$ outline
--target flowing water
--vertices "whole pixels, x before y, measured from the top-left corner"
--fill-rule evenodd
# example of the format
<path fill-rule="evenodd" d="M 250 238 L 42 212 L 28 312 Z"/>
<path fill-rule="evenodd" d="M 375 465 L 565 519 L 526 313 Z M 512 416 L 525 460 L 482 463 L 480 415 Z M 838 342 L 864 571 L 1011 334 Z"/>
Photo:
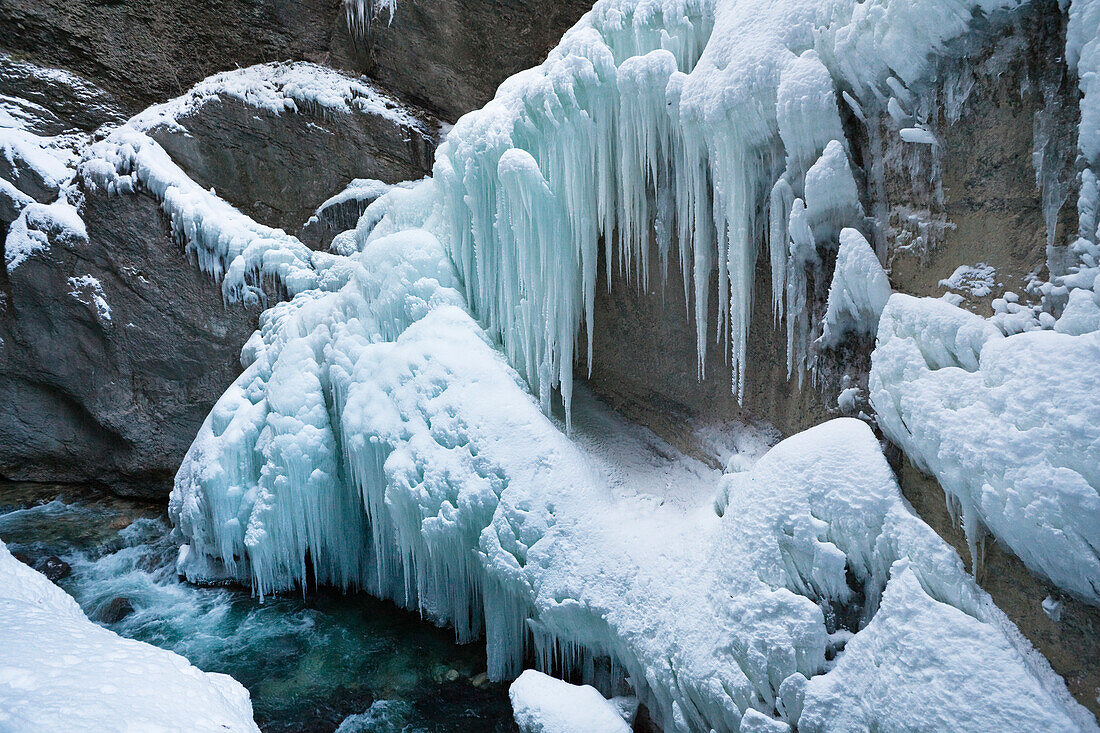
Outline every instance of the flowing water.
<path fill-rule="evenodd" d="M 417 616 L 362 594 L 343 594 L 325 590 L 258 601 L 246 590 L 234 588 L 201 588 L 178 581 L 173 566 L 176 551 L 163 509 L 81 488 L 0 482 L 0 537 L 14 554 L 32 563 L 54 555 L 68 563 L 73 571 L 57 583 L 77 600 L 88 616 L 122 635 L 176 651 L 204 670 L 231 674 L 250 690 L 256 719 L 264 731 L 331 731 L 503 733 L 514 730 L 505 685 L 484 683 L 485 657 L 482 645 L 456 646 L 451 632 L 434 627 Z"/>

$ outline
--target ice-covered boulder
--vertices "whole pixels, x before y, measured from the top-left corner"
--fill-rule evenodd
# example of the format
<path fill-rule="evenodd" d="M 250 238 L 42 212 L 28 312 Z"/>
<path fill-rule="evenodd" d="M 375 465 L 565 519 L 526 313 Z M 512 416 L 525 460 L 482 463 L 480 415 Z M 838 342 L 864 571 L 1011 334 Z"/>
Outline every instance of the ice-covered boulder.
<path fill-rule="evenodd" d="M 616 706 L 605 698 L 593 687 L 573 685 L 533 670 L 526 670 L 510 685 L 509 694 L 516 723 L 522 733 L 628 733 L 631 729 Z"/>
<path fill-rule="evenodd" d="M 17 561 L 0 541 L 0 729 L 16 731 L 46 730 L 154 730 L 187 732 L 196 731 L 257 731 L 247 690 L 228 675 L 200 671 L 178 654 L 120 636 L 90 621 L 74 600 L 41 574 Z"/>

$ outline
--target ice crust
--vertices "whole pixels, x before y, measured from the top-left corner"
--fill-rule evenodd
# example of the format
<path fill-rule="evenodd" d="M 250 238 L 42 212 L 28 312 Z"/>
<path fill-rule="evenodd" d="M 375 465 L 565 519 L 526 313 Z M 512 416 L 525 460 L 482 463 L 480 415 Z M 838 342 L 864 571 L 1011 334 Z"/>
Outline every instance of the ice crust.
<path fill-rule="evenodd" d="M 173 731 L 257 731 L 247 690 L 228 675 L 201 672 L 178 654 L 120 636 L 89 621 L 75 601 L 41 574 L 17 561 L 0 541 L 0 687 L 0 729 L 13 731 L 92 730 Z"/>

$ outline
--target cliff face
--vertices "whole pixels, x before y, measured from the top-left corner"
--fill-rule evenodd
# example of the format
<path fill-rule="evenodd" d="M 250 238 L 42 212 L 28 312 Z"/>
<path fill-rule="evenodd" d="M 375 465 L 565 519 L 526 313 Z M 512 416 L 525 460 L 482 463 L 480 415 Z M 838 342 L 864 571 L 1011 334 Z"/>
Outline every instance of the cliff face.
<path fill-rule="evenodd" d="M 549 4 L 523 0 L 488 3 L 475 0 L 401 0 L 393 18 L 384 13 L 365 33 L 349 31 L 342 0 L 228 0 L 224 2 L 145 0 L 0 0 L 0 50 L 43 65 L 64 68 L 90 79 L 115 96 L 129 114 L 180 94 L 211 73 L 273 61 L 302 60 L 320 63 L 354 74 L 365 74 L 404 98 L 451 121 L 489 101 L 499 84 L 510 75 L 538 63 L 572 24 L 592 5 L 585 0 L 568 0 Z"/>

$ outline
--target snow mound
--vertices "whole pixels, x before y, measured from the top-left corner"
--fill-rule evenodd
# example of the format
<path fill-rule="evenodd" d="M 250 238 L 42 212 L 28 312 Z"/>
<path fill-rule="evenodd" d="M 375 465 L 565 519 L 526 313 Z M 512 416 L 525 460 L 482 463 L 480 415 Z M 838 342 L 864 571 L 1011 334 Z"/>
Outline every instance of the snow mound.
<path fill-rule="evenodd" d="M 89 621 L 74 600 L 42 575 L 16 560 L 0 541 L 0 699 L 0 730 L 75 730 L 242 731 L 257 731 L 247 691 L 228 675 L 201 672 L 177 654 L 122 637 Z"/>
<path fill-rule="evenodd" d="M 423 131 L 423 122 L 398 101 L 363 78 L 354 78 L 326 66 L 305 62 L 282 62 L 261 64 L 219 73 L 204 79 L 184 94 L 167 102 L 150 107 L 132 118 L 127 124 L 144 132 L 159 126 L 178 128 L 185 124 L 184 118 L 193 114 L 205 104 L 226 97 L 238 100 L 252 107 L 276 114 L 289 112 L 322 115 L 344 114 L 358 112 L 383 117 L 402 127 Z"/>
<path fill-rule="evenodd" d="M 979 544 L 986 530 L 1022 559 L 1027 567 L 1089 603 L 1100 603 L 1100 390 L 1090 375 L 1100 358 L 1100 331 L 1077 336 L 1049 331 L 1036 331 L 1005 337 L 987 321 L 942 301 L 893 295 L 883 313 L 870 376 L 871 399 L 883 430 L 919 467 L 935 476 L 946 492 L 951 509 L 960 516 L 975 559 L 980 560 Z"/>
<path fill-rule="evenodd" d="M 532 670 L 526 670 L 510 685 L 509 694 L 516 723 L 522 733 L 629 733 L 631 728 L 621 716 L 615 705 L 606 699 L 592 686 L 576 686 Z"/>

